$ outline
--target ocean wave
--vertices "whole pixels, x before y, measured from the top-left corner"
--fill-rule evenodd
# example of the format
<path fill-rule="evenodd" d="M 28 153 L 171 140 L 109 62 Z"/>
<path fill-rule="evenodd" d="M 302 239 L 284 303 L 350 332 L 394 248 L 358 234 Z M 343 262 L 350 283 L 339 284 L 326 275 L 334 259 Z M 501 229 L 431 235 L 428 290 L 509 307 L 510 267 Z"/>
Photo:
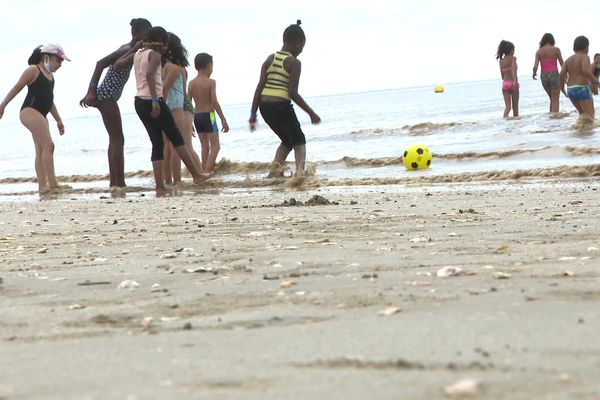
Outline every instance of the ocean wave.
<path fill-rule="evenodd" d="M 451 160 L 459 161 L 493 159 L 502 159 L 546 151 L 554 149 L 567 152 L 574 156 L 584 156 L 600 154 L 600 147 L 583 146 L 579 147 L 573 146 L 559 147 L 547 146 L 535 149 L 517 149 L 500 151 L 480 152 L 446 153 L 434 153 L 434 159 Z M 315 175 L 317 167 L 337 167 L 342 166 L 348 168 L 373 168 L 402 165 L 402 156 L 393 157 L 361 158 L 346 156 L 336 160 L 311 162 L 307 164 L 307 175 Z M 215 177 L 231 175 L 247 175 L 268 173 L 273 165 L 269 162 L 239 162 L 226 159 L 220 159 L 215 168 Z M 59 176 L 58 181 L 63 182 L 80 183 L 102 181 L 106 181 L 110 178 L 108 174 L 77 174 L 66 176 Z M 0 184 L 35 183 L 36 177 L 23 177 L 19 178 L 6 178 L 0 179 Z M 149 170 L 139 170 L 125 173 L 125 178 L 153 178 L 153 172 Z M 290 162 L 279 168 L 280 176 L 291 176 L 294 164 Z M 181 172 L 184 177 L 192 176 L 184 167 Z"/>
<path fill-rule="evenodd" d="M 424 122 L 412 125 L 405 125 L 400 128 L 390 129 L 381 128 L 365 129 L 350 132 L 349 134 L 353 136 L 393 136 L 401 134 L 412 136 L 426 136 L 437 132 L 441 130 L 458 127 L 465 124 L 455 122 L 441 123 Z"/>
<path fill-rule="evenodd" d="M 403 132 L 408 135 L 415 136 L 423 136 L 432 134 L 438 131 L 450 128 L 454 128 L 463 124 L 454 122 L 446 123 L 437 123 L 426 122 L 413 125 L 406 125 L 402 127 Z"/>
<path fill-rule="evenodd" d="M 255 179 L 247 178 L 240 181 L 236 181 L 214 178 L 197 187 L 189 182 L 184 182 L 173 188 L 173 195 L 188 191 L 199 191 L 229 189 L 272 188 L 276 189 L 281 188 L 310 189 L 324 187 L 405 185 L 424 184 L 440 184 L 527 180 L 550 179 L 574 179 L 600 177 L 600 164 L 569 166 L 565 165 L 551 168 L 519 169 L 512 171 L 503 171 L 499 170 L 439 175 L 424 175 L 416 173 L 412 176 L 372 178 L 352 178 L 332 179 L 310 176 L 287 178 L 265 179 L 261 178 Z M 52 195 L 59 197 L 62 196 L 101 193 L 116 193 L 107 188 L 96 188 L 76 189 L 67 187 Z M 129 187 L 117 193 L 120 197 L 128 192 L 146 192 L 153 190 L 147 187 Z M 14 192 L 3 194 L 3 196 L 20 196 L 37 194 L 29 190 L 28 192 Z"/>
<path fill-rule="evenodd" d="M 570 153 L 575 156 L 590 155 L 600 154 L 600 148 L 596 147 L 584 146 L 579 147 L 571 146 L 566 146 L 565 149 Z"/>

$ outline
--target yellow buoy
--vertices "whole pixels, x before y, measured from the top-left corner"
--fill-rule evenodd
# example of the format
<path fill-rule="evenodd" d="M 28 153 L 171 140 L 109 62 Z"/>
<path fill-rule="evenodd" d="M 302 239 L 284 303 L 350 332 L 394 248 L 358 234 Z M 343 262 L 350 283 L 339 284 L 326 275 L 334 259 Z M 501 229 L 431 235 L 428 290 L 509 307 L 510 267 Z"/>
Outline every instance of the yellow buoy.
<path fill-rule="evenodd" d="M 443 93 L 445 89 L 443 85 L 439 85 L 435 87 L 434 90 L 435 93 Z"/>

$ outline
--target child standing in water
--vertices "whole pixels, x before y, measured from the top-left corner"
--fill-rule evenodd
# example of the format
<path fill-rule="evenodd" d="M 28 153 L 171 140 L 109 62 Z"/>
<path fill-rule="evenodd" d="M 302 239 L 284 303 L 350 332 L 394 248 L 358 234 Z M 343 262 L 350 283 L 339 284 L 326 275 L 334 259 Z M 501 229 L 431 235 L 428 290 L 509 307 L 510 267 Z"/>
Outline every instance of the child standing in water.
<path fill-rule="evenodd" d="M 186 147 L 185 142 L 174 120 L 169 108 L 163 99 L 163 84 L 161 72 L 161 58 L 168 46 L 169 35 L 163 27 L 154 27 L 148 33 L 147 38 L 142 47 L 134 56 L 134 67 L 137 89 L 135 100 L 135 110 L 146 129 L 152 143 L 152 154 L 151 159 L 153 167 L 157 196 L 164 196 L 167 191 L 164 181 L 163 171 L 164 153 L 163 131 L 190 172 L 195 184 L 200 184 L 207 179 L 196 166 Z"/>
<path fill-rule="evenodd" d="M 281 142 L 278 148 L 268 177 L 281 176 L 283 166 L 289 153 L 293 149 L 295 154 L 296 176 L 304 175 L 306 152 L 306 140 L 292 105 L 292 100 L 302 109 L 308 113 L 313 124 L 319 124 L 322 119 L 311 109 L 298 92 L 299 81 L 301 72 L 301 63 L 297 58 L 303 50 L 306 40 L 305 35 L 298 19 L 297 23 L 286 28 L 283 35 L 283 45 L 280 51 L 268 56 L 261 68 L 260 78 L 254 94 L 249 121 L 250 129 L 254 131 L 257 120 L 257 112 L 260 105 L 260 111 L 264 120 L 279 138 Z"/>
<path fill-rule="evenodd" d="M 516 58 L 513 53 L 515 49 L 514 44 L 508 41 L 502 40 L 499 45 L 496 57 L 499 62 L 500 69 L 502 80 L 503 78 L 502 89 L 503 96 L 505 103 L 504 118 L 507 118 L 511 110 L 512 105 L 513 116 L 518 117 L 519 87 L 517 72 L 517 67 Z"/>
<path fill-rule="evenodd" d="M 36 48 L 28 60 L 29 67 L 25 70 L 16 84 L 0 103 L 0 118 L 2 118 L 5 108 L 15 96 L 17 96 L 27 84 L 28 92 L 20 112 L 20 119 L 24 126 L 31 132 L 35 146 L 35 169 L 40 193 L 46 193 L 59 188 L 55 174 L 53 157 L 54 145 L 49 128 L 49 124 L 46 116 L 49 112 L 56 122 L 60 135 L 64 135 L 64 126 L 54 101 L 53 91 L 55 82 L 54 74 L 61 66 L 63 60 L 71 61 L 66 56 L 61 46 L 57 44 L 49 44 Z"/>
<path fill-rule="evenodd" d="M 593 122 L 595 113 L 592 92 L 597 90 L 598 84 L 595 77 L 592 72 L 592 68 L 588 54 L 589 50 L 589 40 L 584 36 L 580 36 L 575 39 L 573 49 L 575 53 L 566 60 L 560 75 L 560 87 L 563 92 L 571 101 L 578 111 L 581 118 L 588 120 Z M 567 85 L 567 91 L 564 90 L 565 81 Z"/>
<path fill-rule="evenodd" d="M 121 188 L 126 186 L 124 176 L 124 139 L 121 116 L 118 103 L 125 85 L 129 78 L 132 65 L 132 58 L 120 68 L 115 67 L 115 62 L 122 56 L 132 50 L 137 50 L 141 44 L 151 26 L 148 20 L 141 18 L 131 19 L 131 40 L 97 62 L 86 95 L 80 102 L 81 107 L 96 107 L 100 111 L 104 124 L 109 136 L 108 156 L 110 179 L 109 187 Z M 99 86 L 98 84 L 101 74 L 105 68 L 109 68 L 102 82 Z"/>
<path fill-rule="evenodd" d="M 535 56 L 535 61 L 533 69 L 533 80 L 538 79 L 536 78 L 538 67 L 541 63 L 541 81 L 543 87 L 550 99 L 550 112 L 555 113 L 559 111 L 559 103 L 560 91 L 558 65 L 563 66 L 563 59 L 559 48 L 555 46 L 555 41 L 552 34 L 546 32 L 543 36 L 540 42 L 540 46 Z"/>
<path fill-rule="evenodd" d="M 213 71 L 213 59 L 209 54 L 201 53 L 195 56 L 195 67 L 197 71 L 197 76 L 190 81 L 188 91 L 196 104 L 194 122 L 201 144 L 201 156 L 203 169 L 206 173 L 213 174 L 217 156 L 220 150 L 219 131 L 216 121 L 215 112 L 219 115 L 223 128 L 223 132 L 229 132 L 229 127 L 218 101 L 216 93 L 216 81 L 210 78 Z"/>

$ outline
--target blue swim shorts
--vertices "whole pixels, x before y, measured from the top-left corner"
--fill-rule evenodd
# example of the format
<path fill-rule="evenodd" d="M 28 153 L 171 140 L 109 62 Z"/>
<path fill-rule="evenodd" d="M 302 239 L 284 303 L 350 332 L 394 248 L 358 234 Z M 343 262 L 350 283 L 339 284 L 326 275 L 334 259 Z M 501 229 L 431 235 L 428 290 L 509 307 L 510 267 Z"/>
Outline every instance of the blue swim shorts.
<path fill-rule="evenodd" d="M 201 112 L 195 114 L 194 122 L 196 130 L 196 132 L 201 133 L 218 133 L 219 131 L 218 126 L 216 121 L 216 117 L 214 112 Z"/>
<path fill-rule="evenodd" d="M 592 94 L 589 86 L 578 85 L 574 86 L 567 87 L 567 92 L 568 96 L 573 103 L 579 102 L 592 99 Z"/>

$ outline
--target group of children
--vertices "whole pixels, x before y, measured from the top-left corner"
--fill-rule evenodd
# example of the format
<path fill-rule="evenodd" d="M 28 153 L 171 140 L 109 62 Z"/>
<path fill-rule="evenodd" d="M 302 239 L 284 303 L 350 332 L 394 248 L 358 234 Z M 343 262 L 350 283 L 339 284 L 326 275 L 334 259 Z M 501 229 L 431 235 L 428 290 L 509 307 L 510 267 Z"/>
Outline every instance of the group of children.
<path fill-rule="evenodd" d="M 537 79 L 538 69 L 541 65 L 541 83 L 550 100 L 550 112 L 555 113 L 559 111 L 559 97 L 561 92 L 570 99 L 582 118 L 589 122 L 594 120 L 594 106 L 592 94 L 598 94 L 598 80 L 600 76 L 600 54 L 595 54 L 593 66 L 588 55 L 589 51 L 589 40 L 584 36 L 578 36 L 574 41 L 574 54 L 564 62 L 559 48 L 555 46 L 553 34 L 545 33 L 542 38 L 535 56 L 535 61 L 533 69 L 533 79 Z M 504 118 L 508 118 L 511 108 L 515 117 L 519 115 L 518 105 L 519 101 L 519 86 L 514 44 L 508 41 L 502 40 L 498 47 L 496 58 L 499 62 L 502 84 L 502 92 L 505 103 Z M 558 67 L 559 63 L 561 67 L 560 73 Z"/>
<path fill-rule="evenodd" d="M 181 179 L 181 161 L 185 164 L 197 185 L 212 177 L 220 147 L 216 114 L 220 118 L 223 132 L 229 131 L 229 126 L 217 99 L 215 79 L 211 79 L 214 61 L 208 53 L 199 53 L 194 60 L 197 76 L 187 84 L 187 51 L 178 36 L 160 27 L 153 27 L 146 19 L 138 18 L 131 21 L 131 40 L 97 62 L 86 94 L 80 102 L 81 107 L 96 107 L 100 112 L 109 137 L 108 157 L 111 187 L 125 188 L 123 148 L 124 138 L 118 101 L 133 68 L 136 81 L 135 109 L 153 144 L 151 157 L 157 196 L 167 194 L 167 183 L 178 183 Z M 261 76 L 254 95 L 249 122 L 251 130 L 255 129 L 258 107 L 266 122 L 281 140 L 275 156 L 273 171 L 278 171 L 293 148 L 295 152 L 297 174 L 303 174 L 306 154 L 305 139 L 292 106 L 291 100 L 309 114 L 313 124 L 320 123 L 320 118 L 308 105 L 298 93 L 301 65 L 297 57 L 302 51 L 306 40 L 299 21 L 284 30 L 282 50 L 268 57 L 261 69 Z M 29 66 L 14 87 L 0 103 L 0 119 L 3 115 L 6 105 L 27 85 L 28 93 L 20 113 L 21 122 L 31 131 L 36 148 L 35 168 L 40 194 L 59 188 L 54 171 L 53 153 L 54 148 L 46 116 L 49 111 L 57 123 L 60 134 L 64 134 L 64 127 L 53 100 L 54 74 L 67 58 L 61 46 L 50 44 L 36 48 L 28 61 Z M 201 160 L 193 149 L 192 141 L 194 126 L 201 142 Z M 99 83 L 102 72 L 108 68 L 103 80 Z"/>

